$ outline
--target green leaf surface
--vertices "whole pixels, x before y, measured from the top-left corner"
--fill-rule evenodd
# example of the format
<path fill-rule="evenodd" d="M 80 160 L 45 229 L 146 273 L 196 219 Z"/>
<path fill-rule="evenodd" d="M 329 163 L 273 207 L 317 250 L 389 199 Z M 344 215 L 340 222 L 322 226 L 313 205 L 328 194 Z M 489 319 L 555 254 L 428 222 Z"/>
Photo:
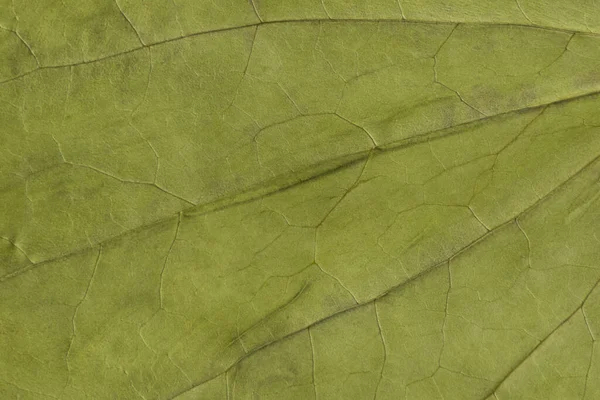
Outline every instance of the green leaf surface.
<path fill-rule="evenodd" d="M 171 0 L 147 2 L 136 0 L 0 1 L 0 399 L 477 399 L 600 399 L 600 192 L 600 3 L 590 0 L 505 0 L 490 2 L 467 0 Z"/>

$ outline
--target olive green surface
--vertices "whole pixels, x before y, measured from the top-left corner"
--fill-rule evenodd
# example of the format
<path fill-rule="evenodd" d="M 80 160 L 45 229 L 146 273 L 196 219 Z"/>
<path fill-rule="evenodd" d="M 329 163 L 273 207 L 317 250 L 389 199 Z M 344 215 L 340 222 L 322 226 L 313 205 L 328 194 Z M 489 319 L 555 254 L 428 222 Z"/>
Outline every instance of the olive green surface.
<path fill-rule="evenodd" d="M 600 399 L 600 203 L 600 3 L 593 0 L 156 0 L 0 0 L 0 399 L 175 399 L 179 400 L 288 399 L 413 399 L 417 400 Z"/>

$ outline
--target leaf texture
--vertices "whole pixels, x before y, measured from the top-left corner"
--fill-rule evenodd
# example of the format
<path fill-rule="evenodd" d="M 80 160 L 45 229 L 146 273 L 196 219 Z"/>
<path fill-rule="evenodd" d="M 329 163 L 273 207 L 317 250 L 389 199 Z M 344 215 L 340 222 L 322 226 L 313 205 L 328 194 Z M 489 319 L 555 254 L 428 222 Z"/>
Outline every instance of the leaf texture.
<path fill-rule="evenodd" d="M 0 1 L 0 398 L 21 399 L 587 399 L 599 398 L 600 253 L 600 5 L 595 1 L 506 0 L 489 3 L 466 0 L 251 0 L 142 2 L 133 0 Z"/>

